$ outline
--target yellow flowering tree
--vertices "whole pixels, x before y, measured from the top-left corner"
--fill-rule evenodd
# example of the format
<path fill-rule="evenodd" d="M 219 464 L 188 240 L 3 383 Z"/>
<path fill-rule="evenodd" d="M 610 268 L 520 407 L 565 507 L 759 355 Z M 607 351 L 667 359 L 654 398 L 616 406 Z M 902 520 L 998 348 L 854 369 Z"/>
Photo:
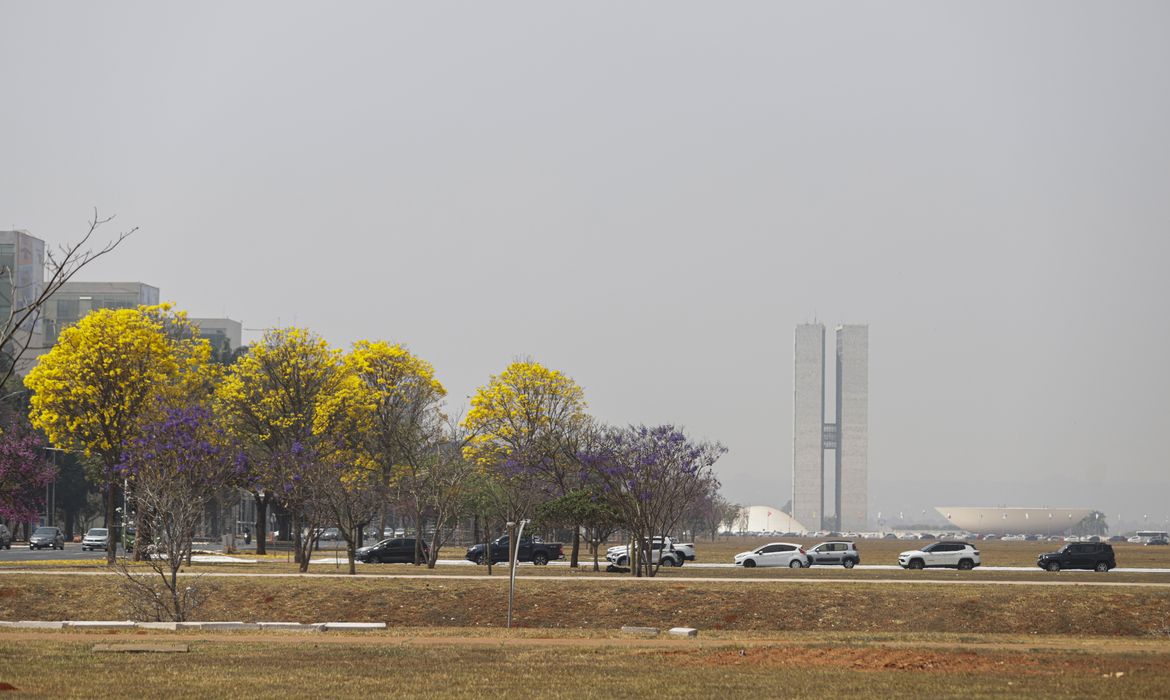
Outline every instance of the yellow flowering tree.
<path fill-rule="evenodd" d="M 249 465 L 249 477 L 245 485 L 252 493 L 256 504 L 257 554 L 265 554 L 267 512 L 270 505 L 281 504 L 299 519 L 313 515 L 305 508 L 310 492 L 305 474 L 319 466 L 319 455 L 313 429 L 319 409 L 341 385 L 344 376 L 339 352 L 318 336 L 303 328 L 272 329 L 231 366 L 215 391 L 214 404 L 226 432 L 237 440 L 245 450 Z M 303 570 L 307 568 L 309 548 L 312 538 L 301 538 L 301 527 L 312 527 L 313 523 L 298 523 L 294 530 L 297 558 Z"/>
<path fill-rule="evenodd" d="M 332 460 L 340 466 L 343 489 L 329 489 L 333 494 L 331 510 L 350 518 L 350 523 L 339 523 L 339 528 L 352 549 L 358 537 L 361 523 L 353 522 L 352 504 L 363 500 L 367 503 L 366 493 L 376 489 L 371 480 L 377 478 L 379 487 L 404 486 L 419 530 L 416 542 L 421 541 L 421 517 L 425 502 L 423 488 L 408 488 L 420 484 L 422 474 L 438 444 L 444 440 L 442 406 L 446 391 L 436 378 L 432 364 L 412 354 L 404 345 L 364 340 L 356 343 L 344 359 L 344 380 L 318 413 L 315 432 L 331 449 Z M 376 513 L 360 510 L 362 514 L 372 519 Z M 416 551 L 416 563 L 421 553 Z"/>
<path fill-rule="evenodd" d="M 570 376 L 532 361 L 516 361 L 476 391 L 463 424 L 470 433 L 464 452 L 465 457 L 474 462 L 500 487 L 491 491 L 498 495 L 497 515 L 513 523 L 531 515 L 534 503 L 544 497 L 564 495 L 571 487 L 573 440 L 589 423 L 583 391 Z M 577 564 L 578 541 L 575 537 L 572 564 Z"/>
<path fill-rule="evenodd" d="M 56 448 L 78 451 L 95 458 L 102 471 L 95 480 L 103 484 L 106 505 L 105 522 L 113 542 L 118 540 L 119 524 L 115 517 L 117 471 L 127 446 L 146 421 L 160 414 L 167 406 L 182 405 L 205 394 L 215 374 L 208 362 L 210 346 L 194 332 L 183 313 L 166 304 L 134 309 L 96 310 L 62 332 L 53 350 L 42 356 L 25 379 L 25 385 L 32 391 L 30 419 Z M 116 548 L 107 548 L 107 562 L 113 565 Z"/>

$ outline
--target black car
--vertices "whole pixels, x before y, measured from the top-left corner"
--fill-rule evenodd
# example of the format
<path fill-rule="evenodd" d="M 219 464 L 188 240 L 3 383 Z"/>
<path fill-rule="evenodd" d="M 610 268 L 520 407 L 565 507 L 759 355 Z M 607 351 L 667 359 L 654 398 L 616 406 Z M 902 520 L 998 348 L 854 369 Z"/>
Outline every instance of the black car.
<path fill-rule="evenodd" d="M 1170 541 L 1165 538 L 1161 537 L 1155 537 L 1150 539 L 1145 542 L 1146 545 L 1170 545 Z"/>
<path fill-rule="evenodd" d="M 1110 544 L 1097 542 L 1069 543 L 1056 552 L 1045 553 L 1038 556 L 1037 561 L 1038 566 L 1049 571 L 1059 571 L 1063 569 L 1084 569 L 1106 572 L 1116 567 L 1116 561 L 1113 548 Z"/>
<path fill-rule="evenodd" d="M 366 563 L 415 563 L 416 538 L 388 538 L 370 546 L 359 548 L 355 555 L 357 560 Z M 429 554 L 429 549 L 425 541 L 420 541 L 420 561 L 425 561 Z"/>

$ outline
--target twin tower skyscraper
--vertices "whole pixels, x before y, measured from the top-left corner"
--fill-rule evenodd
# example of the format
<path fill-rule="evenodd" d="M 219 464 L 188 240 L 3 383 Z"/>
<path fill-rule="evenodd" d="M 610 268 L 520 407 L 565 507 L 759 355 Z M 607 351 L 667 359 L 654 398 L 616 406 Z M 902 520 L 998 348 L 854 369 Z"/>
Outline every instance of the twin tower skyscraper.
<path fill-rule="evenodd" d="M 843 531 L 859 531 L 868 529 L 868 325 L 841 325 L 836 328 L 835 422 L 826 422 L 825 378 L 826 330 L 822 323 L 797 325 L 795 332 L 794 375 L 794 429 L 792 517 L 810 530 L 833 529 Z M 833 450 L 835 459 L 833 512 L 829 512 L 825 500 L 826 490 L 825 453 Z"/>

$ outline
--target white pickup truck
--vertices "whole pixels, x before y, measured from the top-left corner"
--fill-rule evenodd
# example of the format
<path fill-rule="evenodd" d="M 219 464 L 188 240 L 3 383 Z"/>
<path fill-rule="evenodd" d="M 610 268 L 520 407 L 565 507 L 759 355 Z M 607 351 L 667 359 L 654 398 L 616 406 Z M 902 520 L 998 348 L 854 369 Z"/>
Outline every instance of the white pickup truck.
<path fill-rule="evenodd" d="M 670 538 L 653 537 L 651 547 L 651 562 L 664 566 L 681 567 L 688 558 L 686 551 L 674 544 Z M 620 545 L 607 549 L 606 559 L 611 565 L 619 567 L 629 567 L 629 545 Z M 689 558 L 694 559 L 693 545 L 689 545 L 690 549 L 690 554 Z"/>

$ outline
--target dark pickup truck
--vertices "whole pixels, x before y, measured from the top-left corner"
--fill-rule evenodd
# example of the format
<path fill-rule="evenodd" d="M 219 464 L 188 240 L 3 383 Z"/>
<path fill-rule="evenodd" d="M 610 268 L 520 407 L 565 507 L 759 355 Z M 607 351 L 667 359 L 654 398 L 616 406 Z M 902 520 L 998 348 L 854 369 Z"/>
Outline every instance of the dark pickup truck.
<path fill-rule="evenodd" d="M 536 565 L 546 565 L 551 559 L 563 559 L 563 545 L 559 543 L 545 543 L 525 537 L 519 541 L 517 558 L 518 562 L 531 562 Z M 490 543 L 491 551 L 491 561 L 494 563 L 507 561 L 509 554 L 509 536 L 503 536 Z M 480 565 L 485 562 L 484 550 L 485 544 L 477 544 L 467 549 L 466 559 Z"/>

